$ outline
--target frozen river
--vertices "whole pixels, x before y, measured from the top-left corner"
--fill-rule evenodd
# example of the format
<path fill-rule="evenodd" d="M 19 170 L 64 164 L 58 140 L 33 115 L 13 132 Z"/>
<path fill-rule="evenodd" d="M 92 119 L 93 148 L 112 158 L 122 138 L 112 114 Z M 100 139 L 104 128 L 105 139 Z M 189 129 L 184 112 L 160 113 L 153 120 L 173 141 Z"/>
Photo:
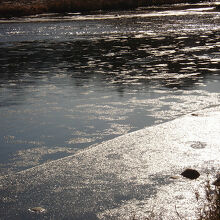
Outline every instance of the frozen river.
<path fill-rule="evenodd" d="M 0 153 L 0 173 L 4 174 L 21 170 L 72 154 L 79 150 L 87 147 L 142 128 L 170 120 L 187 113 L 220 103 L 219 93 L 220 72 L 219 68 L 220 54 L 220 18 L 212 3 L 192 6 L 186 4 L 167 7 L 140 8 L 136 11 L 98 12 L 89 15 L 71 14 L 64 17 L 44 15 L 19 19 L 1 20 L 0 25 Z"/>
<path fill-rule="evenodd" d="M 171 6 L 140 8 L 134 11 L 100 12 L 85 15 L 81 14 L 69 14 L 63 17 L 59 15 L 46 15 L 8 20 L 0 20 L 0 170 L 1 175 L 11 174 L 74 154 L 79 151 L 130 132 L 171 120 L 191 112 L 220 104 L 220 14 L 215 8 L 215 3 L 205 3 L 196 5 L 184 4 Z"/>

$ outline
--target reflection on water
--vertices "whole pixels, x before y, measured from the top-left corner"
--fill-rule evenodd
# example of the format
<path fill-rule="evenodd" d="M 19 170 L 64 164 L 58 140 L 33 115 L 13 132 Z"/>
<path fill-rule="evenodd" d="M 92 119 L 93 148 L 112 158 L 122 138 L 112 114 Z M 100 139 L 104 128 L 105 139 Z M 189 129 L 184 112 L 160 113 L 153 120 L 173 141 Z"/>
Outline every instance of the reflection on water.
<path fill-rule="evenodd" d="M 20 170 L 75 153 L 76 151 L 126 133 L 148 126 L 163 122 L 192 111 L 219 104 L 219 84 L 220 38 L 218 25 L 219 20 L 217 13 L 209 14 L 205 16 L 191 14 L 187 16 L 130 17 L 121 19 L 87 20 L 67 22 L 25 23 L 4 23 L 0 24 L 2 39 L 0 43 L 0 100 L 1 174 Z M 78 39 L 76 32 L 80 35 Z"/>

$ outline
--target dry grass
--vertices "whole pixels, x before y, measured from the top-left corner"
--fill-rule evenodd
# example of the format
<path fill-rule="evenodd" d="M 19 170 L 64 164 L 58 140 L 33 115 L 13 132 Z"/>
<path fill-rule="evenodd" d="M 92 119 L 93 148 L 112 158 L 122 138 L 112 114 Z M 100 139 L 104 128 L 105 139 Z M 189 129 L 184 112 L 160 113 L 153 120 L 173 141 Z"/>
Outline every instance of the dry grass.
<path fill-rule="evenodd" d="M 202 208 L 199 211 L 199 216 L 198 220 L 220 220 L 220 188 L 216 187 L 213 189 L 210 183 L 210 181 L 207 181 L 205 185 L 205 199 L 206 201 Z M 197 202 L 198 200 L 199 202 L 200 197 L 198 193 L 196 193 Z"/>
<path fill-rule="evenodd" d="M 29 15 L 38 14 L 43 13 L 48 11 L 48 9 L 46 5 L 40 4 L 27 5 L 16 2 L 12 4 L 4 4 L 0 5 L 0 17 L 6 18 L 15 17 L 19 17 Z"/>
<path fill-rule="evenodd" d="M 204 186 L 204 192 L 195 192 L 196 199 L 198 203 L 200 208 L 198 208 L 198 216 L 197 220 L 220 220 L 220 188 L 211 185 L 209 180 L 207 180 Z M 153 210 L 152 211 L 149 216 L 141 219 L 146 220 L 163 220 L 163 217 L 160 216 L 155 214 Z M 175 210 L 176 220 L 189 220 L 182 216 L 178 213 L 177 209 L 176 208 Z M 139 220 L 139 218 L 134 215 L 135 216 L 132 216 L 130 220 Z"/>
<path fill-rule="evenodd" d="M 164 4 L 171 4 L 185 2 L 195 2 L 199 0 L 80 0 L 32 0 L 28 1 L 26 0 L 12 1 L 6 2 L 8 1 L 4 0 L 0 2 L 0 17 L 8 18 L 11 17 L 17 17 L 45 13 L 55 13 L 78 12 L 98 10 L 115 10 L 122 9 L 135 8 L 141 6 L 159 5 Z"/>

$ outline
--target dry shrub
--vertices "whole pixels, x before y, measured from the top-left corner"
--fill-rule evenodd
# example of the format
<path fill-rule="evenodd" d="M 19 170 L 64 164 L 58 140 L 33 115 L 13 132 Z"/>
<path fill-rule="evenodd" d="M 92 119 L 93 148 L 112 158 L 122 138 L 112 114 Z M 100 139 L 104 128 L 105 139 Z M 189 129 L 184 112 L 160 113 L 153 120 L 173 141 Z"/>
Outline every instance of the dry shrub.
<path fill-rule="evenodd" d="M 169 4 L 185 2 L 195 2 L 199 0 L 36 0 L 30 1 L 24 0 L 20 0 L 17 2 L 12 1 L 11 3 L 4 3 L 4 0 L 3 1 L 0 6 L 0 17 L 18 17 L 28 15 L 38 14 L 42 13 L 55 12 L 59 13 L 72 12 L 100 10 L 117 10 L 122 9 L 135 8 L 139 6 L 147 6 L 154 5 Z"/>
<path fill-rule="evenodd" d="M 198 210 L 199 214 L 198 220 L 220 220 L 220 190 L 219 188 L 215 186 L 215 187 L 211 185 L 209 180 L 208 180 L 205 185 L 205 203 L 202 208 L 201 208 Z M 196 196 L 197 201 L 199 201 L 200 197 L 199 193 L 197 191 Z"/>
<path fill-rule="evenodd" d="M 18 17 L 30 15 L 37 14 L 45 12 L 49 11 L 48 10 L 47 6 L 44 4 L 31 4 L 27 5 L 14 2 L 16 3 L 10 4 L 4 4 L 0 5 L 0 17 L 8 18 L 13 17 Z"/>

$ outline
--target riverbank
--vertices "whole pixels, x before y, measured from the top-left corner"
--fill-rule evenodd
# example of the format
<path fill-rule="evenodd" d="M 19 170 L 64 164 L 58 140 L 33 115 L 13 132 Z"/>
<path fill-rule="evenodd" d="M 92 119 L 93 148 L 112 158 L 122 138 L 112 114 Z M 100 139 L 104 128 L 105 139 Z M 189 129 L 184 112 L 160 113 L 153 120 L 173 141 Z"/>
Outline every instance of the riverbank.
<path fill-rule="evenodd" d="M 3 18 L 19 17 L 24 16 L 39 14 L 46 13 L 55 13 L 86 12 L 98 10 L 117 10 L 130 9 L 139 7 L 157 5 L 161 5 L 165 3 L 168 4 L 186 3 L 188 2 L 193 3 L 200 2 L 197 0 L 165 0 L 167 1 L 159 0 L 146 0 L 148 1 L 140 0 L 113 0 L 109 1 L 99 0 L 87 0 L 83 1 L 75 0 L 47 0 L 49 1 L 41 0 L 36 0 L 28 1 L 24 0 L 12 1 L 6 1 L 2 0 L 0 6 L 0 17 Z"/>

